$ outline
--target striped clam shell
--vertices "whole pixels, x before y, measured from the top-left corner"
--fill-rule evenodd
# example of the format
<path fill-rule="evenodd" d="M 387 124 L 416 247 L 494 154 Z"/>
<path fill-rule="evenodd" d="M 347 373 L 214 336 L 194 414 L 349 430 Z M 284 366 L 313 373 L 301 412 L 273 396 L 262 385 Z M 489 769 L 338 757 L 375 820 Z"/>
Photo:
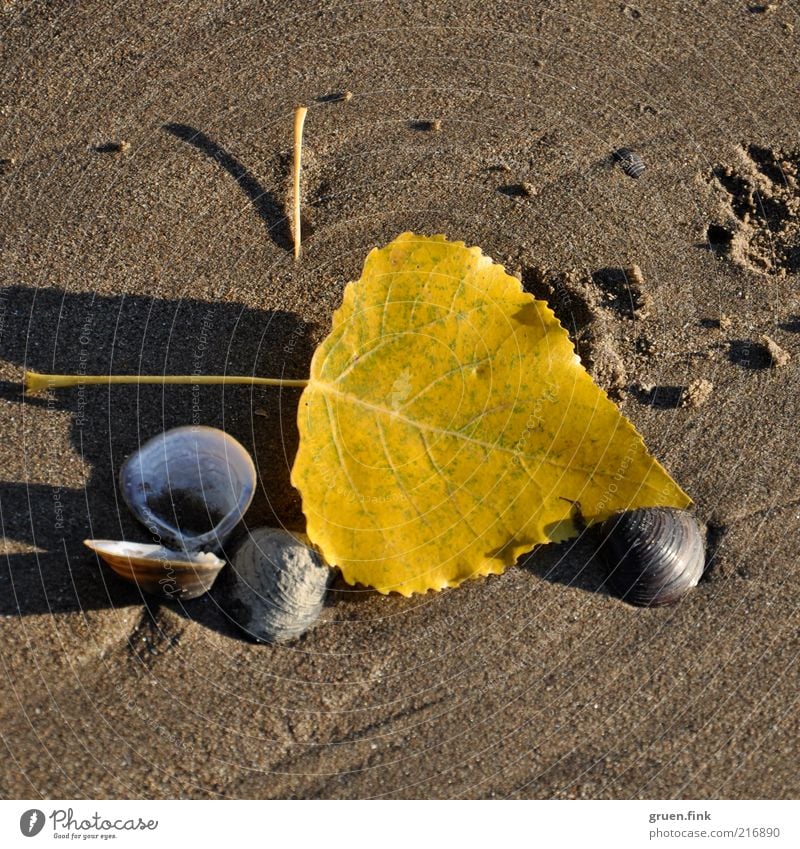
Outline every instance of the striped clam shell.
<path fill-rule="evenodd" d="M 613 594 L 625 601 L 638 606 L 657 606 L 675 603 L 699 582 L 705 567 L 705 551 L 704 540 L 697 522 L 688 512 L 667 508 L 646 508 L 615 514 L 597 527 L 600 538 L 599 553 L 607 568 L 607 586 Z"/>
<path fill-rule="evenodd" d="M 640 155 L 634 151 L 627 148 L 620 148 L 613 153 L 612 158 L 615 163 L 619 164 L 624 173 L 632 178 L 637 179 L 644 173 L 646 167 Z"/>

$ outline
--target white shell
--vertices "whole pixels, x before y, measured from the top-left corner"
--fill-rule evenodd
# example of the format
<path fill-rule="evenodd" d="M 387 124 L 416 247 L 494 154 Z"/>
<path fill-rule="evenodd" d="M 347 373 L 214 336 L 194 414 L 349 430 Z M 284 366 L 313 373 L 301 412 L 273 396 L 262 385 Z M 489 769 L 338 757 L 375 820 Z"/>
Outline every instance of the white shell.
<path fill-rule="evenodd" d="M 321 612 L 326 592 L 332 576 L 331 570 L 314 551 L 289 532 L 273 528 L 259 528 L 252 531 L 237 550 L 232 560 L 233 575 L 226 592 L 224 604 L 229 613 L 239 626 L 254 639 L 261 642 L 279 643 L 298 638 L 314 625 Z"/>
<path fill-rule="evenodd" d="M 125 502 L 137 518 L 169 548 L 188 551 L 218 550 L 240 520 L 252 501 L 257 478 L 254 464 L 249 454 L 239 442 L 221 430 L 202 426 L 184 426 L 167 431 L 149 440 L 124 463 L 120 471 L 120 487 Z"/>
<path fill-rule="evenodd" d="M 189 600 L 199 596 L 209 590 L 225 562 L 211 553 L 189 553 L 174 551 L 157 545 L 132 543 L 127 541 L 95 540 L 84 540 L 84 544 L 99 555 L 119 576 L 135 584 L 147 592 L 173 599 Z"/>

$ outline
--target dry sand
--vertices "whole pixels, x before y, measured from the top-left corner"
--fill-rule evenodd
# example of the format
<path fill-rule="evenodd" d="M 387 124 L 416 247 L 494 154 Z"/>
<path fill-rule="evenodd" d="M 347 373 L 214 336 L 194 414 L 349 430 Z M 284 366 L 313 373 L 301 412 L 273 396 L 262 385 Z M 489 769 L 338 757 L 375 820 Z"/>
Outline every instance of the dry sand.
<path fill-rule="evenodd" d="M 21 3 L 3 3 L 0 119 L 2 275 L 2 516 L 6 555 L 0 575 L 3 685 L 0 790 L 5 797 L 793 797 L 798 793 L 798 624 L 800 270 L 797 166 L 800 148 L 800 23 L 797 3 L 687 2 L 629 5 L 589 0 L 283 4 L 278 2 Z M 560 317 L 591 349 L 597 381 L 613 392 L 650 447 L 696 501 L 696 514 L 708 527 L 712 564 L 699 588 L 674 609 L 636 610 L 608 596 L 585 542 L 542 548 L 503 576 L 409 600 L 336 587 L 319 628 L 291 647 L 270 648 L 242 641 L 211 595 L 181 606 L 147 602 L 98 563 L 80 544 L 84 536 L 146 538 L 116 499 L 117 467 L 144 437 L 193 420 L 226 428 L 256 454 L 263 482 L 247 524 L 299 521 L 300 505 L 288 482 L 297 392 L 202 389 L 98 389 L 25 399 L 18 389 L 23 365 L 43 371 L 237 371 L 303 377 L 347 280 L 357 276 L 366 252 L 407 229 L 448 235 L 479 246 L 534 288 L 563 280 Z M 308 104 L 305 210 L 314 232 L 295 266 L 284 216 L 293 105 Z M 610 159 L 620 146 L 639 152 L 647 171 L 634 180 Z M 703 405 L 681 404 L 687 387 L 703 378 L 714 385 Z M 793 357 L 774 369 L 763 335 Z M 632 298 L 622 270 L 640 268 Z M 324 98 L 349 89 L 351 99 Z"/>

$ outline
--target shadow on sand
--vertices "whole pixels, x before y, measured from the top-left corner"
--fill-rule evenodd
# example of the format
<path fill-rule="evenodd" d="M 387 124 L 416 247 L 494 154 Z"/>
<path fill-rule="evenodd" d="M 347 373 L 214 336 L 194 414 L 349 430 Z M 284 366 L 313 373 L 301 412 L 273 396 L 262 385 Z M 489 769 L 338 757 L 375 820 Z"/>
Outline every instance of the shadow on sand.
<path fill-rule="evenodd" d="M 296 527 L 303 524 L 299 498 L 288 480 L 297 445 L 296 410 L 300 389 L 197 386 L 90 386 L 25 397 L 19 383 L 3 382 L 0 395 L 17 407 L 16 419 L 25 429 L 26 411 L 69 414 L 72 455 L 64 458 L 63 467 L 82 465 L 91 470 L 84 488 L 37 483 L 37 463 L 49 473 L 61 466 L 50 456 L 25 458 L 27 472 L 22 481 L 0 481 L 0 516 L 2 532 L 12 552 L 16 541 L 37 548 L 39 553 L 7 555 L 0 569 L 0 614 L 23 615 L 87 610 L 143 602 L 140 592 L 114 575 L 81 545 L 86 537 L 150 541 L 148 531 L 134 520 L 120 501 L 116 481 L 120 465 L 143 441 L 168 428 L 193 423 L 222 428 L 238 439 L 253 456 L 259 470 L 259 487 L 243 527 L 279 523 Z M 21 367 L 42 372 L 160 374 L 226 373 L 301 378 L 307 376 L 312 352 L 311 328 L 291 312 L 253 310 L 236 303 L 68 293 L 57 288 L 37 289 L 19 286 L 3 289 L 7 309 L 0 357 Z M 200 599 L 184 604 L 185 614 L 203 621 L 208 610 L 212 626 L 230 630 L 210 604 Z"/>

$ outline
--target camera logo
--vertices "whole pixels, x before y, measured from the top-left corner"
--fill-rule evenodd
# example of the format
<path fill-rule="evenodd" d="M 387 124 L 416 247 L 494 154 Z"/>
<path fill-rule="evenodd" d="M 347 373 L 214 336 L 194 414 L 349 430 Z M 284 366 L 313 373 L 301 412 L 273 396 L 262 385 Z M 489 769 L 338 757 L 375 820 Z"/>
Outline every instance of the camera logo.
<path fill-rule="evenodd" d="M 20 829 L 23 835 L 30 837 L 38 835 L 44 827 L 45 821 L 45 815 L 41 810 L 35 809 L 31 809 L 24 812 L 20 819 Z"/>

